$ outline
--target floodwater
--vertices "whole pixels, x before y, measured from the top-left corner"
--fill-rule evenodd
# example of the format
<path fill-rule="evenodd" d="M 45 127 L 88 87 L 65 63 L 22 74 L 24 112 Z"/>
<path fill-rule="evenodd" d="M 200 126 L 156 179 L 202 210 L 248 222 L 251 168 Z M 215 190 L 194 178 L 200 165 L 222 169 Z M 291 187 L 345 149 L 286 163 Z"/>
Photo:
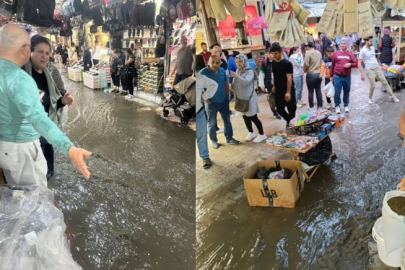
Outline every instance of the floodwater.
<path fill-rule="evenodd" d="M 311 183 L 307 183 L 296 208 L 292 209 L 249 207 L 245 196 L 239 199 L 219 214 L 210 225 L 198 228 L 197 249 L 197 269 L 239 269 L 243 270 L 280 269 L 308 269 L 312 270 L 339 269 L 361 270 L 369 269 L 369 259 L 367 243 L 370 239 L 372 226 L 381 213 L 382 202 L 385 192 L 396 189 L 397 185 L 405 175 L 405 151 L 402 147 L 402 142 L 398 137 L 398 120 L 404 108 L 405 95 L 400 92 L 395 93 L 401 101 L 400 105 L 388 101 L 388 97 L 380 94 L 381 90 L 379 83 L 376 90 L 377 102 L 371 106 L 367 104 L 368 92 L 368 85 L 359 80 L 359 74 L 355 72 L 357 79 L 352 80 L 351 110 L 346 122 L 342 128 L 330 136 L 338 159 L 326 162 L 315 175 Z M 231 192 L 243 192 L 242 174 L 228 187 L 198 202 L 197 217 L 212 214 L 206 205 Z M 276 157 L 290 159 L 291 157 L 280 151 Z"/>
<path fill-rule="evenodd" d="M 55 165 L 56 176 L 54 181 L 51 180 L 50 186 L 55 192 L 55 197 L 64 215 L 73 258 L 86 270 L 101 269 L 106 270 L 131 269 L 195 269 L 195 160 L 190 158 L 195 156 L 195 132 L 184 126 L 164 119 L 152 111 L 138 111 L 143 107 L 133 102 L 126 101 L 121 97 L 99 91 L 94 91 L 73 82 L 64 81 L 75 99 L 75 103 L 71 108 L 65 109 L 62 129 L 75 144 L 97 154 L 87 160 L 92 176 L 89 181 L 81 177 L 67 157 L 59 153 Z"/>

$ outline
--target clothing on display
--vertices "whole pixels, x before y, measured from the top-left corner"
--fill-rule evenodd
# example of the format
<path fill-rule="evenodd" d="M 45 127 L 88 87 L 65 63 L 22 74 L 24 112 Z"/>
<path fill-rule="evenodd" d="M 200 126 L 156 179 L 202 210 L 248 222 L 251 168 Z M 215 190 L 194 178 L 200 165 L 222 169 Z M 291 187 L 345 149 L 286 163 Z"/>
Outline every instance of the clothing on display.
<path fill-rule="evenodd" d="M 221 35 L 225 37 L 233 37 L 231 38 L 237 37 L 237 35 L 235 31 L 236 22 L 233 19 L 231 15 L 227 15 L 227 19 L 223 22 L 220 21 L 219 24 L 218 29 Z"/>

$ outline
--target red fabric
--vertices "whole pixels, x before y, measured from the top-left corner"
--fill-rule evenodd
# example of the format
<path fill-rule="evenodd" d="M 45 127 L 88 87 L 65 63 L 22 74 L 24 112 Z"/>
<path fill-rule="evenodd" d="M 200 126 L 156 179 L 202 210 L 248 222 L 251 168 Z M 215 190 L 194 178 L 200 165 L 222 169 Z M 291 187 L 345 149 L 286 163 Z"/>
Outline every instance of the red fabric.
<path fill-rule="evenodd" d="M 245 30 L 247 35 L 250 36 L 255 36 L 260 35 L 262 34 L 260 29 L 248 29 L 248 24 L 255 19 L 256 19 L 259 17 L 257 13 L 256 7 L 252 5 L 248 5 L 250 6 L 245 6 L 245 13 L 247 17 L 245 24 Z"/>
<path fill-rule="evenodd" d="M 220 34 L 224 36 L 225 37 L 236 37 L 237 35 L 235 31 L 236 22 L 233 19 L 231 15 L 227 15 L 227 17 L 226 21 L 222 22 L 219 22 L 218 31 L 219 29 Z"/>

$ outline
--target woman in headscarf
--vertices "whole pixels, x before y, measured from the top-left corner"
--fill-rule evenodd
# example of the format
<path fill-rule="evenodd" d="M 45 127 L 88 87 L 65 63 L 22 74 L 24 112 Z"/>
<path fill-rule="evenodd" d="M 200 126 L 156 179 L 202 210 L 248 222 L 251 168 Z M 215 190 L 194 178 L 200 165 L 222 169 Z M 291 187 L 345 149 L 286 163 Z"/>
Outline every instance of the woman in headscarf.
<path fill-rule="evenodd" d="M 247 138 L 246 136 L 246 141 L 252 141 L 256 143 L 259 143 L 267 139 L 267 137 L 264 133 L 262 124 L 257 115 L 259 113 L 258 98 L 257 94 L 255 90 L 255 81 L 257 80 L 257 76 L 254 70 L 249 66 L 248 59 L 245 55 L 241 54 L 237 56 L 236 55 L 235 59 L 237 70 L 236 72 L 231 72 L 231 76 L 234 77 L 232 87 L 232 91 L 235 92 L 237 99 L 244 100 L 249 100 L 249 109 L 246 113 L 242 113 L 245 124 L 249 132 Z M 253 130 L 252 122 L 255 124 L 258 130 L 259 134 L 257 137 Z"/>
<path fill-rule="evenodd" d="M 390 35 L 390 30 L 388 29 L 384 29 L 383 32 L 384 36 L 380 39 L 379 44 L 379 48 L 381 53 L 380 58 L 381 64 L 385 64 L 389 66 L 394 63 L 393 54 L 393 50 L 396 46 L 395 41 Z"/>
<path fill-rule="evenodd" d="M 59 89 L 47 67 L 51 52 L 51 45 L 48 39 L 38 35 L 36 35 L 31 38 L 31 59 L 23 68 L 36 82 L 40 95 L 40 99 L 44 107 L 44 109 L 53 122 L 58 125 L 60 124 L 62 113 L 62 109 L 64 106 L 73 104 L 74 98 L 68 93 L 62 96 L 61 91 L 63 89 Z M 40 140 L 42 150 L 47 161 L 48 168 L 47 177 L 48 181 L 54 174 L 54 150 L 52 145 L 47 142 L 45 138 L 41 137 Z"/>

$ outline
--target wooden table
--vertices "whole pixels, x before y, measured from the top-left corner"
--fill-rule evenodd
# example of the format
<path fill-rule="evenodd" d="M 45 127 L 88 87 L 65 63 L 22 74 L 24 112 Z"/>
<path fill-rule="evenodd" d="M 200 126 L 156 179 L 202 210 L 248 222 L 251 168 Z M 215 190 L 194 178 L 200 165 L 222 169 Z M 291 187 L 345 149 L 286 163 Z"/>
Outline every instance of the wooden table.
<path fill-rule="evenodd" d="M 290 148 L 282 146 L 278 146 L 267 144 L 266 145 L 267 147 L 276 149 L 285 150 L 289 152 L 293 158 L 293 160 L 299 160 L 299 154 L 304 154 L 308 152 L 317 146 L 319 143 L 328 137 L 337 129 L 341 126 L 340 124 L 340 126 L 336 128 L 336 127 L 323 138 L 318 142 L 318 144 L 315 144 L 310 147 L 306 149 L 298 149 Z M 310 181 L 311 183 L 312 178 L 316 172 L 319 168 L 321 164 L 316 164 L 318 165 L 311 166 L 311 168 L 304 170 L 303 171 L 304 175 L 309 183 Z M 333 150 L 330 156 L 332 158 L 336 158 L 336 156 Z M 308 174 L 312 171 L 310 175 Z"/>

